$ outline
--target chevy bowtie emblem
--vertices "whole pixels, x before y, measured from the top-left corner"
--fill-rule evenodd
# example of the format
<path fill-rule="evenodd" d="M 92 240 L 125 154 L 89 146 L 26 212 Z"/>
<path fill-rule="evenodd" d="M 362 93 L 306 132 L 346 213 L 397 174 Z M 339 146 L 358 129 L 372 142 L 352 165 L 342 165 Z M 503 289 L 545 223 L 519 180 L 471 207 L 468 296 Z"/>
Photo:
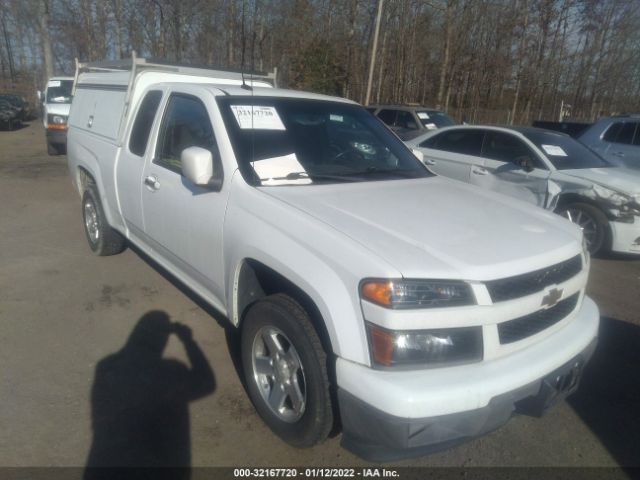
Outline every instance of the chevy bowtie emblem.
<path fill-rule="evenodd" d="M 542 298 L 541 306 L 545 306 L 548 308 L 555 306 L 558 302 L 562 296 L 564 290 L 555 288 L 550 290 L 547 295 Z"/>

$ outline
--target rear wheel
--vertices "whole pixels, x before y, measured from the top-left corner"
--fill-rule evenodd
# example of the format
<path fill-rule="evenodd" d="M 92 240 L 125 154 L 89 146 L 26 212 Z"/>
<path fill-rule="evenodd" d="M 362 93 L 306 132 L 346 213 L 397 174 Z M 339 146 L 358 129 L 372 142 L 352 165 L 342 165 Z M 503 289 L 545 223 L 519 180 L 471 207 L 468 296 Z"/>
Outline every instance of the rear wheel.
<path fill-rule="evenodd" d="M 305 310 L 288 295 L 276 294 L 259 301 L 250 307 L 243 321 L 241 344 L 242 363 L 248 393 L 258 413 L 269 427 L 286 442 L 297 447 L 310 447 L 325 440 L 333 425 L 333 421 L 327 369 L 327 357 L 320 340 Z"/>
<path fill-rule="evenodd" d="M 89 185 L 83 194 L 82 203 L 82 209 L 85 232 L 90 248 L 96 255 L 103 256 L 113 255 L 122 252 L 126 247 L 125 238 L 119 233 L 108 225 L 95 185 Z"/>
<path fill-rule="evenodd" d="M 607 219 L 603 212 L 591 205 L 583 203 L 573 203 L 560 208 L 558 213 L 568 219 L 573 223 L 579 226 L 582 230 L 589 249 L 589 253 L 593 255 L 604 249 L 608 235 L 609 224 Z"/>

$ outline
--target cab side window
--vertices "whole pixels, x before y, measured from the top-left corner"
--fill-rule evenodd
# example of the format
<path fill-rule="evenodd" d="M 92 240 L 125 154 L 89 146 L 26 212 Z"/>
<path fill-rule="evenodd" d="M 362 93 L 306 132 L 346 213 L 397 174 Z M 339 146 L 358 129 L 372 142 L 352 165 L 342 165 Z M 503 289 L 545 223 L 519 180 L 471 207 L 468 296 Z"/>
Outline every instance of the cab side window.
<path fill-rule="evenodd" d="M 129 143 L 129 148 L 130 152 L 138 156 L 144 156 L 153 122 L 157 112 L 162 96 L 162 91 L 150 91 L 145 96 L 141 103 L 135 120 L 133 125 Z"/>
<path fill-rule="evenodd" d="M 483 156 L 492 159 L 512 163 L 518 165 L 521 160 L 525 158 L 529 160 L 530 164 L 537 168 L 545 168 L 530 148 L 522 141 L 513 135 L 507 133 L 492 131 L 488 131 L 485 140 L 483 147 Z"/>
<path fill-rule="evenodd" d="M 377 115 L 379 119 L 389 126 L 395 125 L 394 124 L 395 120 L 397 111 L 395 110 L 385 109 L 380 111 Z"/>
<path fill-rule="evenodd" d="M 604 134 L 603 139 L 610 142 L 622 144 L 630 144 L 634 143 L 634 135 L 639 136 L 636 132 L 638 124 L 637 122 L 617 122 L 610 126 Z"/>
<path fill-rule="evenodd" d="M 484 131 L 477 129 L 471 130 L 456 130 L 445 132 L 430 138 L 421 144 L 420 146 L 457 153 L 476 156 L 480 156 L 484 135 Z"/>
<path fill-rule="evenodd" d="M 209 116 L 203 103 L 195 97 L 183 94 L 172 94 L 169 100 L 160 129 L 156 154 L 154 163 L 181 174 L 181 154 L 184 149 L 194 146 L 204 148 L 212 152 L 214 161 L 219 160 L 218 150 Z"/>
<path fill-rule="evenodd" d="M 397 118 L 395 123 L 397 127 L 413 130 L 418 129 L 418 126 L 411 112 L 405 111 L 398 111 Z"/>

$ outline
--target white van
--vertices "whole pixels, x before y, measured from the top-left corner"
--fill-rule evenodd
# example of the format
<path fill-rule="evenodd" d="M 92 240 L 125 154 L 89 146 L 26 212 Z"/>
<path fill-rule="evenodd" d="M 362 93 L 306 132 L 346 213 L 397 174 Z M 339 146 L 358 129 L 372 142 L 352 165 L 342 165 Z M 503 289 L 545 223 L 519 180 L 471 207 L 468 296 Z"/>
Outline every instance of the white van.
<path fill-rule="evenodd" d="M 434 175 L 390 130 L 358 104 L 345 99 L 269 87 L 267 80 L 235 72 L 198 70 L 134 61 L 130 63 L 80 65 L 69 122 L 68 159 L 72 181 L 81 197 L 83 223 L 89 247 L 96 255 L 116 255 L 131 242 L 223 314 L 240 333 L 242 366 L 248 393 L 259 415 L 279 437 L 297 447 L 309 447 L 324 440 L 335 425 L 341 424 L 343 446 L 365 458 L 378 460 L 425 454 L 479 436 L 502 425 L 516 412 L 538 415 L 577 388 L 583 367 L 595 348 L 599 321 L 598 307 L 585 294 L 590 260 L 579 228 L 551 213 L 512 199 Z"/>
<path fill-rule="evenodd" d="M 72 98 L 72 93 L 74 77 L 53 77 L 48 80 L 44 91 L 38 91 L 38 96 L 42 106 L 42 118 L 46 133 L 47 150 L 49 155 L 56 155 L 66 153 L 66 144 L 67 124 Z"/>

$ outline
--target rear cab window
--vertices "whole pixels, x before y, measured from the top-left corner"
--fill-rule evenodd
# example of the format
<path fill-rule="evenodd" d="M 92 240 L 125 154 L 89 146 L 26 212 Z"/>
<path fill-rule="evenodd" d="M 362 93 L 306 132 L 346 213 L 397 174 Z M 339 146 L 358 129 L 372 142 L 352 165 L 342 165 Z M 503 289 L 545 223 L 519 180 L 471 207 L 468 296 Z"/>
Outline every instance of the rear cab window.
<path fill-rule="evenodd" d="M 129 142 L 129 151 L 134 154 L 141 157 L 145 154 L 150 133 L 162 96 L 162 91 L 153 90 L 147 93 L 142 101 L 133 125 Z"/>

